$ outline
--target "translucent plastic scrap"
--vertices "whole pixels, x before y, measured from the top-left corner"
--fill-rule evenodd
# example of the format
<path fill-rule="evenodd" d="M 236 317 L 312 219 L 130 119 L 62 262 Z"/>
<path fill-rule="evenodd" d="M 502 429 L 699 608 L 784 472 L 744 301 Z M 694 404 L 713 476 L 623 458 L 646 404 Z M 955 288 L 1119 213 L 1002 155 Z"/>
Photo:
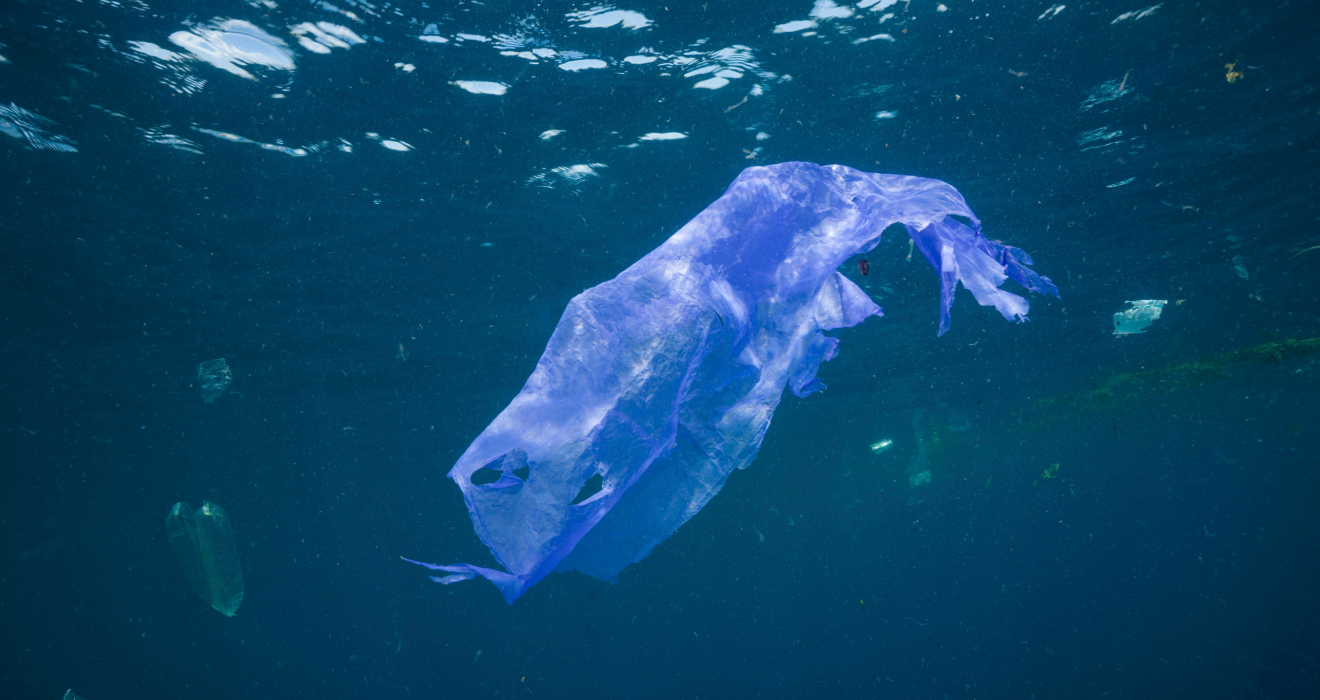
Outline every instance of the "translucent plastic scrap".
<path fill-rule="evenodd" d="M 204 402 L 211 403 L 228 389 L 232 381 L 232 374 L 224 358 L 212 360 L 200 363 L 198 367 L 197 380 L 201 388 L 201 394 Z"/>
<path fill-rule="evenodd" d="M 1032 258 L 1023 250 L 986 239 L 980 232 L 980 225 L 973 215 L 967 214 L 973 226 L 967 226 L 952 218 L 945 218 L 920 228 L 905 223 L 909 234 L 928 261 L 941 275 L 941 308 L 939 336 L 949 330 L 950 310 L 958 282 L 970 291 L 982 306 L 995 306 L 1007 320 L 1025 321 L 1029 303 L 1020 296 L 998 288 L 1009 277 L 1030 291 L 1059 296 L 1057 288 L 1048 278 L 1039 275 L 1026 266 L 1034 264 Z"/>
<path fill-rule="evenodd" d="M 1114 335 L 1124 335 L 1144 332 L 1154 321 L 1160 318 L 1163 307 L 1167 304 L 1167 300 L 1141 300 L 1125 302 L 1131 305 L 1129 309 L 1114 314 Z"/>
<path fill-rule="evenodd" d="M 244 588 L 236 543 L 228 515 L 222 508 L 205 500 L 195 513 L 183 502 L 175 504 L 167 517 L 167 532 L 177 558 L 189 583 L 202 598 L 225 616 L 233 616 L 243 600 Z"/>
<path fill-rule="evenodd" d="M 977 219 L 953 186 L 935 180 L 795 162 L 745 169 L 726 193 L 656 249 L 612 279 L 571 299 L 533 374 L 513 401 L 475 440 L 448 474 L 462 490 L 476 532 L 504 570 L 465 564 L 424 566 L 447 574 L 432 578 L 445 585 L 481 576 L 495 583 L 510 603 L 552 571 L 576 570 L 611 582 L 626 565 L 640 561 L 719 492 L 731 472 L 753 462 L 785 387 L 801 398 L 826 387 L 816 376 L 821 363 L 834 357 L 840 342 L 823 331 L 854 326 L 882 310 L 838 269 L 848 258 L 873 250 L 887 226 L 901 222 L 942 277 L 941 334 L 948 328 L 948 309 L 958 282 L 1012 321 L 1026 318 L 1027 300 L 997 288 L 1010 277 L 1030 289 L 1057 294 L 1054 284 L 1025 267 L 1032 261 L 1022 250 L 984 239 Z"/>

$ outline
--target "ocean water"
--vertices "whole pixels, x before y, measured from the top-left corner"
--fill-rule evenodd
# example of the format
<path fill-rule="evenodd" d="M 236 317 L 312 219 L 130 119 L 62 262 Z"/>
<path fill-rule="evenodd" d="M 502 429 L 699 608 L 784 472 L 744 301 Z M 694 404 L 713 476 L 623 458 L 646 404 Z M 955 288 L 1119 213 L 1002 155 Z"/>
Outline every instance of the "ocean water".
<path fill-rule="evenodd" d="M 980 0 L 565 3 L 475 2 L 53 0 L 5 3 L 0 23 L 0 697 L 104 700 L 162 698 L 1309 698 L 1320 692 L 1320 422 L 1318 418 L 1320 238 L 1320 67 L 1314 51 L 1320 16 L 1311 2 L 1003 3 Z M 485 581 L 440 587 L 400 558 L 493 565 L 446 470 L 521 388 L 569 299 L 639 260 L 720 195 L 744 167 L 796 160 L 942 179 L 960 189 L 991 237 L 1028 250 L 1063 298 L 1033 296 L 1030 323 L 1012 325 L 959 291 L 950 333 L 938 338 L 938 277 L 895 235 L 872 252 L 865 284 L 887 315 L 839 332 L 841 355 L 820 370 L 828 391 L 782 401 L 757 460 L 676 533 L 612 584 L 574 573 L 551 574 L 511 606 Z M 190 587 L 164 526 L 174 503 L 221 505 L 231 521 L 246 592 L 233 618 L 219 614 Z M 1140 299 L 1168 302 L 1144 333 L 1115 335 L 1114 315 Z M 232 383 L 204 390 L 197 367 L 222 357 Z"/>

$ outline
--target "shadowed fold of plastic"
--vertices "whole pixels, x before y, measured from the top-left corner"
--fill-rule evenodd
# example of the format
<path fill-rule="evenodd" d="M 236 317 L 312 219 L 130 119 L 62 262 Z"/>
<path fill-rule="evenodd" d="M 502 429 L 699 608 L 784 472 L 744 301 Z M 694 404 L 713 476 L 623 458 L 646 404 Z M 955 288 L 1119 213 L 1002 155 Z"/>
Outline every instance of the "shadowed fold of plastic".
<path fill-rule="evenodd" d="M 510 604 L 551 571 L 576 570 L 611 582 L 626 565 L 640 561 L 719 492 L 731 472 L 753 462 L 785 386 L 801 398 L 826 387 L 816 376 L 819 364 L 834 357 L 839 341 L 822 332 L 855 325 L 882 312 L 862 290 L 836 270 L 850 257 L 872 250 L 888 225 L 901 223 L 942 279 L 940 335 L 947 331 L 955 287 L 960 281 L 982 305 L 992 305 L 1009 320 L 1026 320 L 1028 301 L 998 287 L 1010 277 L 1031 291 L 1059 294 L 1052 282 L 1025 267 L 1033 262 L 1024 251 L 983 238 L 979 222 L 955 188 L 939 180 L 861 172 L 842 166 L 794 162 L 746 169 L 718 199 L 663 244 L 615 277 L 572 298 L 526 386 L 465 451 L 449 474 L 462 490 L 476 531 L 505 571 L 465 564 L 439 565 L 412 562 L 448 574 L 431 578 L 445 585 L 481 576 L 496 584 Z M 595 475 L 599 490 L 583 489 Z"/>

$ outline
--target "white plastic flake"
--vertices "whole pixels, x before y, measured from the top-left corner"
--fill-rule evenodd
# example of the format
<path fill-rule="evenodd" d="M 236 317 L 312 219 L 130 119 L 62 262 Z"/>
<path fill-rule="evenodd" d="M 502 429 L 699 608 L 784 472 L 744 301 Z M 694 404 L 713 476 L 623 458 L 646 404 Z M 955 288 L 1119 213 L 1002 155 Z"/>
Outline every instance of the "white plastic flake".
<path fill-rule="evenodd" d="M 1167 300 L 1141 300 L 1127 302 L 1132 307 L 1124 311 L 1114 314 L 1115 335 L 1122 335 L 1142 333 L 1156 320 L 1160 318 L 1163 307 L 1167 304 Z"/>

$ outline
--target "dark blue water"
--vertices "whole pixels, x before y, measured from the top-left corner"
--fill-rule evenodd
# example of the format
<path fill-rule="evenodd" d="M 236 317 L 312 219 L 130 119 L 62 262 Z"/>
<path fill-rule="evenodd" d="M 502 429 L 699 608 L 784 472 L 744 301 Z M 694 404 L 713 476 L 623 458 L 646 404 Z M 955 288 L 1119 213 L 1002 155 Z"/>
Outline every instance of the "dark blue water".
<path fill-rule="evenodd" d="M 1316 358 L 1308 348 L 1274 357 L 1262 345 L 1318 337 L 1320 67 L 1313 47 L 1320 16 L 1308 2 L 1037 5 L 918 0 L 893 4 L 634 2 L 607 16 L 588 3 L 156 2 L 10 2 L 0 9 L 0 617 L 0 696 L 19 698 L 280 698 L 711 697 L 1108 698 L 1315 697 L 1320 668 L 1320 461 Z M 744 166 L 798 159 L 943 179 L 960 189 L 990 235 L 1029 250 L 1064 298 L 1034 298 L 1030 324 L 1010 325 L 960 291 L 951 332 L 937 340 L 937 277 L 894 236 L 871 255 L 871 285 L 887 316 L 841 332 L 841 356 L 821 369 L 829 391 L 782 402 L 758 459 L 691 521 L 612 585 L 572 573 L 550 575 L 511 607 L 484 581 L 441 588 L 398 557 L 493 565 L 446 470 L 523 385 L 568 299 L 642 257 L 717 197 Z M 190 590 L 165 536 L 164 517 L 175 502 L 222 504 L 235 524 L 247 593 L 237 617 L 222 617 Z M 1142 299 L 1168 300 L 1162 317 L 1141 335 L 1113 336 L 1113 314 Z M 197 364 L 223 356 L 234 383 L 214 404 L 201 401 Z"/>

